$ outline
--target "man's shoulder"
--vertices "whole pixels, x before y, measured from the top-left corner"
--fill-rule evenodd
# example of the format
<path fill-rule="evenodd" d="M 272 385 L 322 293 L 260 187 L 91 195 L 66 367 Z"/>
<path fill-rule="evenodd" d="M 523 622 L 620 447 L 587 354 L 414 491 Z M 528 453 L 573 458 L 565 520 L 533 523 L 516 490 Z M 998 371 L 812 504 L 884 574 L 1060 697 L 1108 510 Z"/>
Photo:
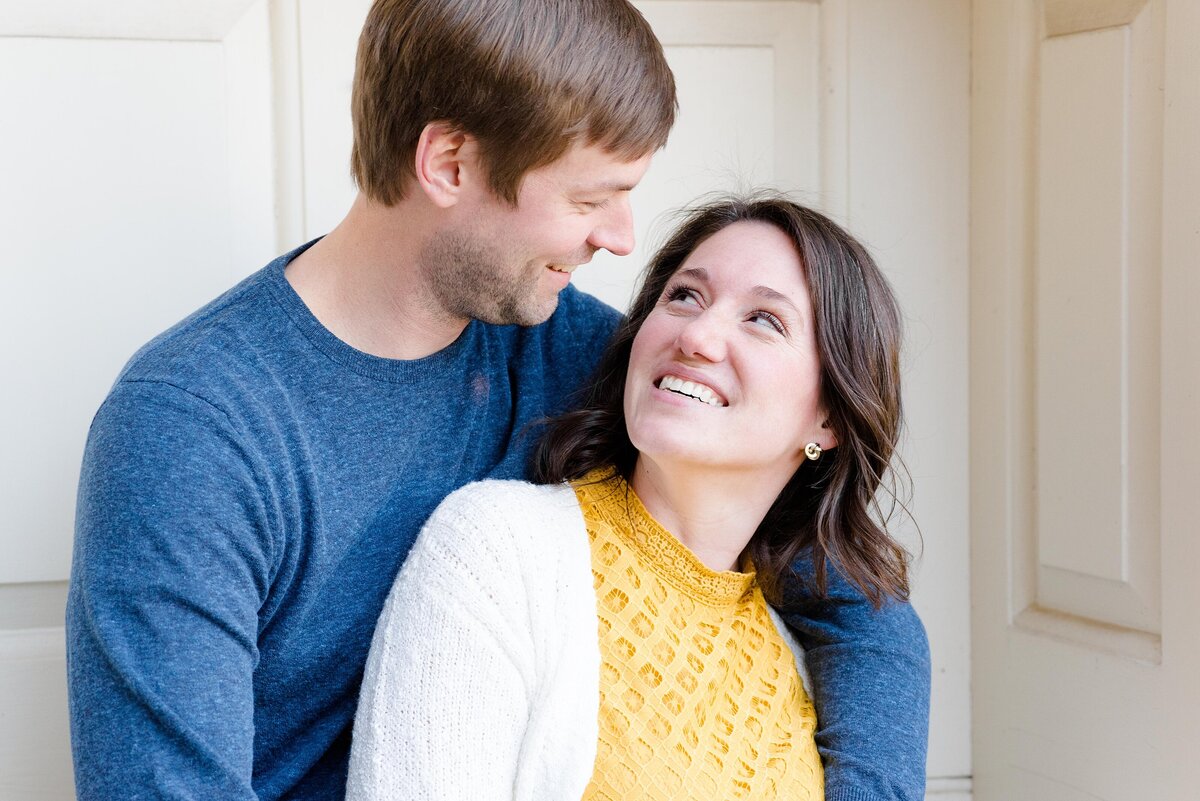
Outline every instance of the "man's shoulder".
<path fill-rule="evenodd" d="M 247 431 L 263 429 L 260 423 L 288 413 L 288 395 L 293 394 L 294 376 L 314 373 L 296 362 L 298 353 L 309 351 L 282 298 L 283 266 L 295 252 L 279 257 L 144 344 L 122 368 L 93 421 L 90 434 L 141 431 L 146 436 L 167 431 L 178 437 L 183 430 L 210 437 L 232 436 L 240 442 Z"/>
<path fill-rule="evenodd" d="M 135 352 L 119 375 L 118 381 L 128 380 L 184 382 L 207 373 L 226 374 L 225 366 L 229 361 L 245 358 L 247 350 L 256 350 L 261 343 L 256 334 L 271 323 L 266 319 L 276 314 L 268 288 L 266 269 L 254 274 L 156 336 Z"/>
<path fill-rule="evenodd" d="M 619 312 L 592 296 L 569 286 L 560 293 L 558 306 L 553 315 L 543 324 L 527 328 L 517 329 L 516 363 L 518 370 L 530 365 L 529 360 L 535 360 L 548 379 L 571 392 L 592 373 L 621 318 Z"/>
<path fill-rule="evenodd" d="M 268 387 L 280 388 L 288 382 L 288 376 L 311 373 L 311 369 L 298 369 L 297 357 L 318 352 L 308 346 L 293 306 L 301 301 L 289 295 L 284 269 L 289 261 L 313 243 L 308 243 L 277 258 L 158 335 L 135 352 L 118 375 L 112 392 L 131 384 L 168 387 L 194 395 L 220 408 L 239 407 L 256 398 L 264 400 L 273 393 L 262 391 Z"/>

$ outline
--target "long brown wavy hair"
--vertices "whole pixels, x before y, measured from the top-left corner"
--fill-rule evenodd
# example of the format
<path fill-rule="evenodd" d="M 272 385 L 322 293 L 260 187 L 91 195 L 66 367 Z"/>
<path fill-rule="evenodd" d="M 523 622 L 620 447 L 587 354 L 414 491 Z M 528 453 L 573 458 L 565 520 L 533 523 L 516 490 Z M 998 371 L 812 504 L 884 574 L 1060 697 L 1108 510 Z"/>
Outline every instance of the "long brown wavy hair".
<path fill-rule="evenodd" d="M 816 343 L 821 369 L 822 400 L 838 443 L 816 460 L 802 463 L 756 530 L 747 548 L 765 595 L 774 603 L 781 602 L 783 586 L 798 558 L 810 550 L 816 594 L 826 595 L 829 562 L 878 606 L 887 598 L 908 598 L 907 552 L 889 535 L 877 495 L 881 487 L 896 501 L 892 463 L 902 421 L 899 361 L 901 338 L 900 312 L 888 282 L 863 246 L 826 216 L 777 195 L 760 195 L 716 199 L 692 211 L 647 266 L 640 291 L 609 344 L 581 408 L 551 420 L 535 454 L 534 479 L 547 484 L 580 479 L 595 468 L 613 467 L 629 481 L 638 455 L 628 436 L 623 408 L 624 389 L 633 339 L 661 296 L 671 276 L 703 241 L 736 222 L 755 221 L 773 225 L 788 235 L 801 259 L 813 305 Z"/>

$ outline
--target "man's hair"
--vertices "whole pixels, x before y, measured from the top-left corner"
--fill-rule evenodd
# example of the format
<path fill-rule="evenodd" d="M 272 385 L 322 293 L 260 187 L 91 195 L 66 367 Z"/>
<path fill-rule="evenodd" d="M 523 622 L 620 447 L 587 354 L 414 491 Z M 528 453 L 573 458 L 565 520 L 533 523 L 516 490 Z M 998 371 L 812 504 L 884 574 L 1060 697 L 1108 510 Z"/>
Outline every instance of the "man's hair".
<path fill-rule="evenodd" d="M 552 420 L 536 451 L 534 479 L 544 484 L 578 480 L 597 468 L 613 468 L 630 480 L 638 453 L 629 438 L 624 413 L 624 392 L 633 340 L 676 271 L 701 243 L 736 222 L 753 221 L 772 225 L 787 235 L 800 258 L 813 307 L 816 346 L 821 368 L 821 399 L 838 442 L 815 462 L 804 461 L 772 506 L 747 547 L 764 593 L 774 604 L 782 603 L 787 577 L 799 559 L 812 559 L 817 595 L 827 592 L 827 562 L 860 588 L 878 606 L 888 597 L 902 599 L 908 596 L 907 554 L 887 532 L 875 495 L 889 474 L 902 420 L 899 360 L 901 337 L 900 312 L 887 281 L 863 245 L 824 215 L 773 194 L 719 199 L 695 210 L 650 261 L 637 296 L 601 359 L 587 398 L 579 409 Z"/>
<path fill-rule="evenodd" d="M 514 205 L 525 173 L 555 161 L 575 142 L 597 146 L 629 161 L 652 153 L 665 145 L 677 108 L 674 80 L 661 46 L 641 14 L 624 0 L 376 0 L 370 10 L 359 41 L 352 99 L 354 134 L 351 171 L 360 190 L 374 201 L 390 206 L 401 200 L 414 173 L 415 148 L 422 130 L 431 122 L 443 122 L 477 140 L 490 187 L 495 194 Z"/>

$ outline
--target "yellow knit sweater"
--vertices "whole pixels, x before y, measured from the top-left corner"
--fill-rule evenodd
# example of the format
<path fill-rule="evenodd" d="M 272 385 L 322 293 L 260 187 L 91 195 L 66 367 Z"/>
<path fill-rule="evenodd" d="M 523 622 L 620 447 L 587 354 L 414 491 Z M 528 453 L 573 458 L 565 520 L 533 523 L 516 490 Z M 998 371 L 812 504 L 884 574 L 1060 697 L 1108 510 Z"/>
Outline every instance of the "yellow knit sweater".
<path fill-rule="evenodd" d="M 593 777 L 583 801 L 781 799 L 821 801 L 824 797 L 822 768 L 814 740 L 816 714 L 799 678 L 791 652 L 773 624 L 753 573 L 714 572 L 651 517 L 625 482 L 617 477 L 593 484 L 602 474 L 594 473 L 576 485 L 591 545 L 601 651 L 599 742 Z"/>

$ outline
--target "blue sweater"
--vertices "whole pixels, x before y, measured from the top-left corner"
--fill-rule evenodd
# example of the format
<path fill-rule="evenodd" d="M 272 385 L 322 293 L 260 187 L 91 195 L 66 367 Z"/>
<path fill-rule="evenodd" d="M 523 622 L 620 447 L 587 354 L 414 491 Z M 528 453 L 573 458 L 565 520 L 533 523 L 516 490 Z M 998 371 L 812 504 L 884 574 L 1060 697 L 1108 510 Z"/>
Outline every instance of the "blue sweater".
<path fill-rule="evenodd" d="M 471 323 L 452 346 L 412 362 L 377 358 L 349 348 L 318 323 L 284 278 L 284 267 L 300 250 L 282 257 L 144 347 L 126 367 L 91 425 L 81 478 L 67 624 L 71 727 L 79 798 L 334 799 L 343 795 L 353 714 L 372 631 L 393 580 L 425 518 L 448 492 L 475 479 L 525 477 L 537 419 L 562 411 L 589 374 L 617 319 L 612 309 L 568 287 L 550 321 L 532 328 Z M 841 599 L 813 605 L 801 597 L 792 620 L 811 651 L 830 799 L 919 799 L 922 795 L 928 695 L 928 653 L 921 625 L 907 604 L 872 613 L 862 597 L 841 585 Z"/>

